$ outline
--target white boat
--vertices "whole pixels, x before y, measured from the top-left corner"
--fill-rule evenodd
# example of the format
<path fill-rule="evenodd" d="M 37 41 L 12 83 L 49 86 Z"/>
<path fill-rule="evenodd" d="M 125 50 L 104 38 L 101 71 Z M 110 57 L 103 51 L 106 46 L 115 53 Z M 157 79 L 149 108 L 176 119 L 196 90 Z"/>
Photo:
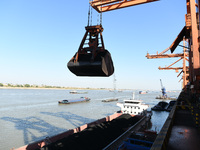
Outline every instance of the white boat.
<path fill-rule="evenodd" d="M 133 98 L 131 99 L 125 99 L 123 103 L 117 103 L 117 107 L 118 105 L 121 109 L 121 112 L 124 114 L 139 115 L 145 115 L 147 114 L 147 110 L 149 107 L 149 105 L 142 103 L 142 100 L 135 100 L 134 97 L 134 92 L 133 94 Z"/>

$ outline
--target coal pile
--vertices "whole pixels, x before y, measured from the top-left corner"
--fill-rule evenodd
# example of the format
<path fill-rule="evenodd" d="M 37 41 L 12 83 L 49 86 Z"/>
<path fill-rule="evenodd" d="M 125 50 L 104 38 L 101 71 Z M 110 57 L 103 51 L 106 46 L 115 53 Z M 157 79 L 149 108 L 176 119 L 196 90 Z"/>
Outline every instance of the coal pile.
<path fill-rule="evenodd" d="M 133 117 L 128 114 L 124 114 L 119 117 L 110 121 L 101 123 L 97 125 L 93 125 L 87 128 L 80 132 L 74 134 L 62 139 L 50 144 L 43 147 L 39 150 L 99 150 L 105 147 L 109 144 L 119 136 L 131 126 L 133 125 L 141 119 L 137 116 Z"/>

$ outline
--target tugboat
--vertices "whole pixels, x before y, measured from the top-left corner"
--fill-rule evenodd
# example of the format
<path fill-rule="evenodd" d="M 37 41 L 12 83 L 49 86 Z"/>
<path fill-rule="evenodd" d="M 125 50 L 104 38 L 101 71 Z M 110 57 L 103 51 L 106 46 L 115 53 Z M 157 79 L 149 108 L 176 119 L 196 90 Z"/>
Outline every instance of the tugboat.
<path fill-rule="evenodd" d="M 123 103 L 117 103 L 117 106 L 121 107 L 121 112 L 125 114 L 138 115 L 145 115 L 147 112 L 148 107 L 149 109 L 149 105 L 145 104 L 142 103 L 142 100 L 135 100 L 134 97 L 134 92 L 133 94 L 133 98 L 131 99 L 125 99 Z"/>

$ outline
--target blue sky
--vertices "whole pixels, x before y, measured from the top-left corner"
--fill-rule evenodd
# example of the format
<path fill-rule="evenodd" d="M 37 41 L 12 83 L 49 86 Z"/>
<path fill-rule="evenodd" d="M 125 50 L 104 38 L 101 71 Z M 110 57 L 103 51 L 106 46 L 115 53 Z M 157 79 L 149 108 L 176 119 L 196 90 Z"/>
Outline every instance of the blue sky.
<path fill-rule="evenodd" d="M 107 77 L 78 77 L 71 73 L 66 66 L 68 62 L 78 49 L 79 46 L 85 32 L 85 26 L 87 25 L 89 2 L 88 0 L 71 1 L 63 0 L 0 0 L 0 18 L 1 22 L 0 27 L 0 83 L 26 84 L 38 84 L 53 85 L 71 87 L 86 87 L 109 88 L 113 88 L 113 76 Z M 170 46 L 185 24 L 186 2 L 181 0 L 160 0 L 160 1 L 139 5 L 103 13 L 103 21 L 102 25 L 104 28 L 103 35 L 105 47 L 111 53 L 115 68 L 116 84 L 117 88 L 135 89 L 141 89 L 160 90 L 160 79 L 162 79 L 163 83 L 167 90 L 181 90 L 181 85 L 180 78 L 176 78 L 178 74 L 174 71 L 158 70 L 159 66 L 163 67 L 171 64 L 179 58 L 165 59 L 146 59 L 147 50 L 151 54 L 156 54 L 157 51 L 160 52 Z M 97 13 L 93 9 L 93 25 L 97 24 Z M 177 48 L 175 52 L 182 52 L 182 48 Z M 181 66 L 182 62 L 176 65 Z"/>

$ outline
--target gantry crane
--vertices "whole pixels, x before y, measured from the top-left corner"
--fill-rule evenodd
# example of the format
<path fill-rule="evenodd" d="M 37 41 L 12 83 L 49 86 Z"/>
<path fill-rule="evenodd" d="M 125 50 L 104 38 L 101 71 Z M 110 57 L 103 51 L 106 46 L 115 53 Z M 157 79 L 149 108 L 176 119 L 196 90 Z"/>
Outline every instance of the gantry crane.
<path fill-rule="evenodd" d="M 199 4 L 200 6 L 200 0 L 186 0 L 187 13 L 185 16 L 185 20 L 186 24 L 185 26 L 175 40 L 170 47 L 171 53 L 173 53 L 174 52 L 176 48 L 183 39 L 184 37 L 187 41 L 188 39 L 189 46 L 188 44 L 189 51 L 188 58 L 189 56 L 188 62 L 189 60 L 189 80 L 188 84 L 190 85 L 190 88 L 195 87 L 192 89 L 192 93 L 200 94 L 200 61 L 199 44 L 200 40 L 199 25 L 200 9 Z M 90 1 L 91 6 L 96 10 L 99 12 L 104 12 L 113 10 L 127 7 L 146 3 L 150 2 L 159 1 L 157 0 L 92 0 L 94 1 Z M 187 68 L 183 70 L 187 72 Z M 185 72 L 185 77 L 187 76 Z"/>
<path fill-rule="evenodd" d="M 173 53 L 174 52 L 176 48 L 183 39 L 184 38 L 188 41 L 189 57 L 188 62 L 189 60 L 189 81 L 188 83 L 192 89 L 192 93 L 200 95 L 200 60 L 199 45 L 200 41 L 199 24 L 200 10 L 199 3 L 200 5 L 200 0 L 186 0 L 187 13 L 185 16 L 185 22 L 186 24 L 170 47 L 171 53 Z M 89 2 L 92 7 L 98 12 L 100 13 L 104 12 L 123 8 L 151 2 L 160 1 L 158 0 L 90 0 Z M 87 59 L 91 62 L 94 61 L 95 55 L 99 55 L 97 50 L 94 54 L 90 48 L 89 52 L 79 51 L 78 54 L 80 54 L 91 55 L 91 59 Z M 79 60 L 77 56 L 75 60 L 74 58 L 74 64 Z M 103 70 L 102 65 L 101 67 L 102 63 L 100 61 L 100 66 L 101 72 Z M 112 66 L 108 64 L 107 68 L 109 71 L 109 66 Z M 183 70 L 187 72 L 187 67 Z M 182 68 L 176 68 L 179 69 L 184 69 Z M 185 77 L 187 76 L 185 72 Z M 106 74 L 105 76 L 110 76 Z M 88 53 L 93 53 L 91 54 L 93 55 L 89 54 Z M 183 57 L 181 56 L 179 55 L 179 57 Z M 86 63 L 90 65 L 88 62 Z"/>
<path fill-rule="evenodd" d="M 67 66 L 70 71 L 74 74 L 78 76 L 91 76 L 95 77 L 98 76 L 103 77 L 107 77 L 113 74 L 114 72 L 114 67 L 111 55 L 108 50 L 106 50 L 104 45 L 102 33 L 103 32 L 103 28 L 101 24 L 100 25 L 90 26 L 89 24 L 90 12 L 88 12 L 88 25 L 89 26 L 85 27 L 86 31 L 78 50 L 72 58 L 68 63 Z M 103 12 L 107 11 L 126 7 L 144 3 L 152 2 L 158 0 L 128 0 L 130 1 L 124 0 L 92 0 L 94 1 L 90 1 L 90 5 L 96 10 L 99 12 Z"/>
<path fill-rule="evenodd" d="M 159 70 L 174 70 L 180 73 L 176 76 L 178 77 L 183 73 L 182 77 L 179 81 L 179 83 L 182 79 L 183 80 L 183 84 L 182 85 L 183 89 L 187 90 L 186 89 L 186 85 L 188 84 L 189 80 L 189 66 L 186 65 L 186 62 L 189 62 L 188 57 L 189 55 L 187 51 L 186 52 L 185 40 L 184 38 L 183 43 L 183 53 L 171 54 L 167 54 L 165 53 L 169 51 L 171 46 L 160 53 L 156 52 L 158 53 L 155 55 L 150 55 L 148 52 L 146 56 L 148 59 L 165 58 L 171 58 L 180 57 L 179 59 L 170 65 L 166 67 L 158 67 Z M 183 60 L 183 66 L 181 67 L 172 67 L 172 66 L 182 60 Z M 178 71 L 181 70 L 180 72 Z"/>

